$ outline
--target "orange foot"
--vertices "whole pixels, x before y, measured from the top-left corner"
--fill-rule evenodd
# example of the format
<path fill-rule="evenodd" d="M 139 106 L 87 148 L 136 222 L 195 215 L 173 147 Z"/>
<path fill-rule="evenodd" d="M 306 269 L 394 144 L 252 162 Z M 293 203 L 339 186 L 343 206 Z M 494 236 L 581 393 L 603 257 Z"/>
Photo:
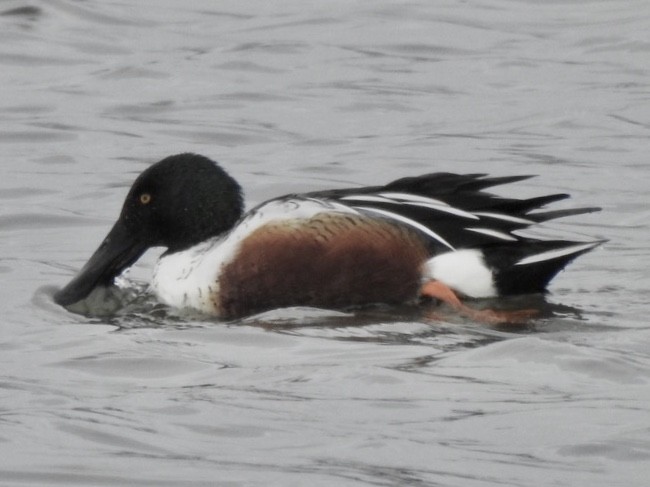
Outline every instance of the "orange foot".
<path fill-rule="evenodd" d="M 423 284 L 420 290 L 420 295 L 434 298 L 446 303 L 461 314 L 474 320 L 488 324 L 519 323 L 536 315 L 538 311 L 533 309 L 529 309 L 509 311 L 500 311 L 489 309 L 475 309 L 463 304 L 453 290 L 441 282 L 432 280 Z"/>

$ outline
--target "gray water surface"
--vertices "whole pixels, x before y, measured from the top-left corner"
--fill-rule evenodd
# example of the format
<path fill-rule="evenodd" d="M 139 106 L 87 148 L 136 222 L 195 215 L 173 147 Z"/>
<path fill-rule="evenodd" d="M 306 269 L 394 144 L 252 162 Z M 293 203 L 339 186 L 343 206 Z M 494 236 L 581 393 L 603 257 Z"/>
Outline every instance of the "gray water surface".
<path fill-rule="evenodd" d="M 650 135 L 650 3 L 643 0 L 541 2 L 525 0 L 384 2 L 380 1 L 281 2 L 15 0 L 0 2 L 0 316 L 0 485 L 175 486 L 179 485 L 262 486 L 647 486 L 650 473 L 650 332 L 648 322 L 650 279 L 648 139 Z M 234 322 L 207 321 L 169 312 L 146 297 L 110 316 L 89 318 L 53 305 L 51 294 L 79 269 L 110 228 L 133 177 L 157 159 L 183 151 L 202 153 L 219 161 L 245 188 L 249 206 L 283 193 L 385 182 L 404 176 L 436 171 L 536 174 L 540 177 L 498 189 L 499 194 L 521 197 L 568 191 L 575 206 L 602 206 L 604 211 L 555 223 L 552 230 L 610 240 L 606 245 L 576 261 L 554 281 L 546 298 L 537 301 L 543 315 L 522 328 L 487 327 L 450 315 L 437 319 L 418 309 L 374 309 L 348 313 L 301 309 L 276 311 Z M 133 289 L 143 290 L 157 252 L 150 252 L 128 275 Z"/>

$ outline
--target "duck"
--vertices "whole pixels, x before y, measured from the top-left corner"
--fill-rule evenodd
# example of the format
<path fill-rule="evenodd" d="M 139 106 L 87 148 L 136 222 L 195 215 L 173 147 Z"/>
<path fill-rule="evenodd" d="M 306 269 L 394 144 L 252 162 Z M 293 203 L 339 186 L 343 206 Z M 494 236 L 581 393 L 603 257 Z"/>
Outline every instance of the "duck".
<path fill-rule="evenodd" d="M 240 317 L 280 308 L 299 306 L 340 309 L 377 304 L 394 305 L 435 299 L 476 320 L 488 322 L 518 321 L 533 315 L 535 310 L 501 311 L 472 307 L 470 302 L 476 299 L 545 292 L 551 280 L 574 259 L 598 247 L 604 240 L 543 239 L 529 234 L 531 228 L 546 221 L 601 210 L 595 207 L 548 210 L 547 205 L 570 197 L 563 193 L 521 199 L 498 196 L 485 189 L 528 179 L 533 176 L 491 176 L 483 173 L 461 174 L 438 172 L 398 179 L 383 185 L 316 191 L 275 197 L 245 212 L 242 188 L 219 164 L 204 156 L 192 153 L 171 155 L 148 167 L 136 178 L 125 199 L 119 218 L 84 266 L 68 284 L 54 293 L 54 302 L 66 308 L 87 298 L 96 287 L 109 287 L 152 246 L 166 248 L 155 265 L 150 286 L 158 301 L 172 308 L 187 309 L 224 319 Z"/>

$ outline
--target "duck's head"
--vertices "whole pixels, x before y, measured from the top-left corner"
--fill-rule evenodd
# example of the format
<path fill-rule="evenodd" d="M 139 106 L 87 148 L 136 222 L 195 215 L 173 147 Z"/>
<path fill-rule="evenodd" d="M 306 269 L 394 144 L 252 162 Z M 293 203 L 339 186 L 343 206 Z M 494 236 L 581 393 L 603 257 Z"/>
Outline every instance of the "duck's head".
<path fill-rule="evenodd" d="M 129 267 L 149 248 L 158 246 L 167 247 L 169 253 L 183 250 L 211 237 L 219 235 L 230 230 L 241 216 L 243 211 L 242 192 L 237 182 L 215 163 L 206 157 L 194 154 L 181 154 L 168 157 L 153 165 L 138 176 L 127 195 L 118 220 L 98 248 L 78 274 L 62 289 L 54 295 L 55 302 L 66 307 L 83 299 L 96 287 L 110 285 L 116 276 Z"/>

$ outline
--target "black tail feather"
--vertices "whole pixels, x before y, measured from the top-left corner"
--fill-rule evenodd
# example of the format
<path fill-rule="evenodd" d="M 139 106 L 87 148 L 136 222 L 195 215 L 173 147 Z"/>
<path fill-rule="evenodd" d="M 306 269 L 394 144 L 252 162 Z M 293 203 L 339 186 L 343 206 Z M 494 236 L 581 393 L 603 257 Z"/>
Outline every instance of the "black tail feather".
<path fill-rule="evenodd" d="M 524 199 L 508 199 L 496 200 L 493 209 L 496 211 L 502 211 L 508 214 L 517 214 L 523 216 L 528 217 L 529 212 L 540 208 L 548 204 L 570 198 L 570 195 L 562 193 Z"/>
<path fill-rule="evenodd" d="M 513 176 L 497 177 L 485 178 L 483 174 L 480 179 L 470 181 L 460 186 L 461 189 L 467 191 L 479 191 L 483 189 L 500 185 L 521 181 L 535 177 L 534 175 L 525 175 Z"/>
<path fill-rule="evenodd" d="M 500 295 L 506 295 L 534 293 L 544 292 L 550 281 L 572 261 L 578 257 L 594 249 L 605 241 L 579 242 L 562 240 L 540 241 L 529 240 L 524 246 L 519 243 L 488 246 L 482 248 L 486 264 L 493 269 L 496 287 Z M 566 254 L 562 255 L 563 248 L 567 250 Z M 571 247 L 578 247 L 572 252 Z M 552 256 L 557 251 L 558 255 Z"/>
<path fill-rule="evenodd" d="M 537 213 L 528 214 L 527 218 L 538 223 L 565 217 L 601 211 L 601 207 L 584 207 L 582 208 L 578 208 L 558 210 L 548 211 Z"/>

